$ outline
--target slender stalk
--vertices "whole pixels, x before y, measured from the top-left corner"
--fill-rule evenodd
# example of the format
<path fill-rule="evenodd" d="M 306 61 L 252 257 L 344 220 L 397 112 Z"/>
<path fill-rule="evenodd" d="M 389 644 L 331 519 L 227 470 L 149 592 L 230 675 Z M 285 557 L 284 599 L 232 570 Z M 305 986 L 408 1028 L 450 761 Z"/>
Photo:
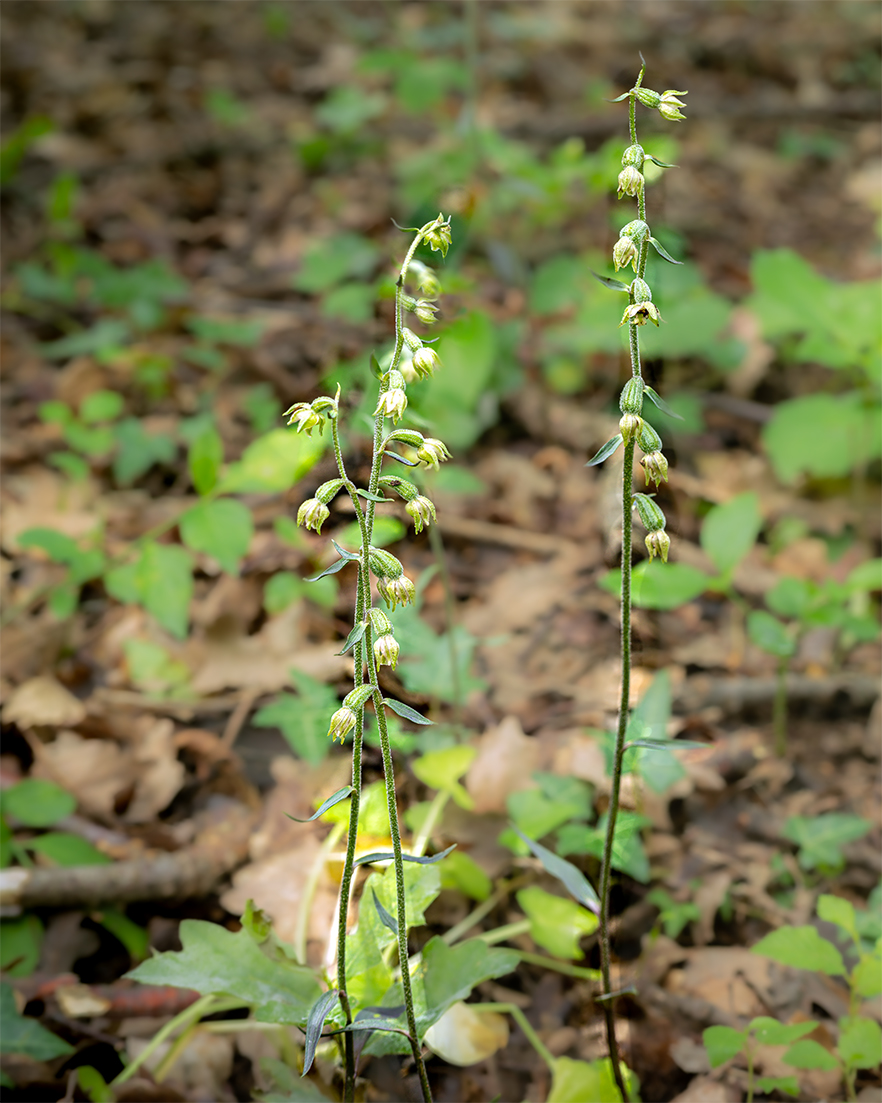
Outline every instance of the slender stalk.
<path fill-rule="evenodd" d="M 511 1003 L 482 1003 L 469 1005 L 475 1012 L 487 1012 L 508 1013 L 514 1018 L 533 1047 L 546 1064 L 553 1075 L 555 1071 L 556 1063 L 553 1056 L 541 1040 L 532 1026 L 527 1019 L 522 1009 Z"/>
<path fill-rule="evenodd" d="M 786 658 L 779 662 L 777 669 L 775 695 L 773 705 L 773 725 L 776 755 L 781 758 L 787 757 L 787 685 L 786 680 L 788 663 Z"/>

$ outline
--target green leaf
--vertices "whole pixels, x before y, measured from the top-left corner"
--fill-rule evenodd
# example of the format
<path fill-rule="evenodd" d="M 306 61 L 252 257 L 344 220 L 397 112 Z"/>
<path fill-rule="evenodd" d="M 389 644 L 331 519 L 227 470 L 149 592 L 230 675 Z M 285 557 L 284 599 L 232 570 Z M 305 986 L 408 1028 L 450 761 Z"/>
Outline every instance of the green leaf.
<path fill-rule="evenodd" d="M 343 569 L 352 559 L 347 558 L 341 558 L 333 563 L 318 574 L 310 577 L 305 580 L 307 582 L 315 582 L 337 573 Z"/>
<path fill-rule="evenodd" d="M 729 575 L 752 548 L 762 526 L 758 495 L 754 492 L 745 492 L 710 510 L 704 521 L 700 536 L 701 545 L 722 575 Z"/>
<path fill-rule="evenodd" d="M 209 554 L 230 574 L 238 574 L 241 560 L 247 552 L 254 530 L 252 512 L 240 502 L 230 498 L 199 502 L 179 517 L 179 528 L 183 542 L 194 551 Z"/>
<path fill-rule="evenodd" d="M 795 1097 L 799 1095 L 799 1086 L 796 1077 L 761 1077 L 756 1080 L 756 1089 L 764 1094 L 768 1094 L 774 1091 L 780 1091 Z"/>
<path fill-rule="evenodd" d="M 337 989 L 333 988 L 323 994 L 310 1009 L 306 1025 L 302 1076 L 306 1076 L 313 1064 L 316 1048 L 321 1035 L 325 1020 L 335 1003 L 339 1002 L 340 993 Z"/>
<path fill-rule="evenodd" d="M 711 580 L 703 571 L 683 563 L 662 563 L 659 559 L 642 561 L 632 571 L 632 599 L 635 607 L 666 610 L 675 608 L 696 598 L 708 588 Z M 617 596 L 621 594 L 621 571 L 617 569 L 608 572 L 599 579 L 599 586 Z"/>
<path fill-rule="evenodd" d="M 430 865 L 437 864 L 449 855 L 455 848 L 457 844 L 453 844 L 444 850 L 432 856 L 420 856 L 402 852 L 402 860 L 407 863 L 412 863 L 420 865 Z M 355 866 L 384 862 L 393 861 L 395 856 L 393 851 L 378 851 L 363 855 L 356 860 Z"/>
<path fill-rule="evenodd" d="M 304 594 L 304 585 L 302 580 L 291 571 L 279 571 L 270 577 L 264 586 L 263 603 L 265 609 L 271 616 L 283 611 Z"/>
<path fill-rule="evenodd" d="M 396 919 L 386 910 L 377 897 L 376 892 L 372 890 L 372 897 L 375 908 L 381 923 L 397 937 L 398 933 L 398 925 Z"/>
<path fill-rule="evenodd" d="M 170 464 L 174 461 L 178 448 L 172 437 L 165 433 L 148 433 L 143 424 L 138 418 L 133 417 L 122 420 L 115 428 L 115 436 L 118 448 L 113 461 L 113 475 L 118 486 L 129 486 L 149 470 L 155 463 Z"/>
<path fill-rule="evenodd" d="M 527 836 L 514 824 L 513 829 L 541 862 L 547 872 L 559 880 L 578 901 L 590 910 L 599 915 L 600 902 L 596 892 L 578 868 Z"/>
<path fill-rule="evenodd" d="M 11 816 L 27 827 L 43 828 L 51 826 L 75 811 L 77 804 L 76 799 L 67 791 L 50 781 L 37 778 L 27 778 L 5 790 L 0 797 L 4 816 Z"/>
<path fill-rule="evenodd" d="M 752 642 L 766 652 L 779 658 L 789 658 L 795 654 L 797 646 L 794 638 L 783 624 L 769 613 L 764 610 L 750 610 L 747 619 L 748 636 Z"/>
<path fill-rule="evenodd" d="M 488 898 L 492 890 L 492 882 L 484 870 L 465 852 L 458 850 L 449 855 L 441 868 L 441 888 L 458 890 L 478 902 L 482 902 Z"/>
<path fill-rule="evenodd" d="M 411 767 L 416 777 L 431 788 L 450 794 L 458 805 L 468 811 L 474 809 L 475 802 L 458 780 L 467 772 L 477 752 L 475 748 L 464 744 L 459 744 L 442 750 L 430 752 L 411 762 Z"/>
<path fill-rule="evenodd" d="M 760 1016 L 753 1019 L 748 1025 L 748 1030 L 761 1045 L 782 1045 L 789 1044 L 809 1033 L 818 1026 L 817 1022 L 811 1021 L 792 1024 L 784 1024 L 769 1016 Z"/>
<path fill-rule="evenodd" d="M 818 917 L 822 920 L 837 925 L 858 944 L 860 944 L 860 937 L 857 926 L 855 909 L 851 902 L 843 898 L 823 893 L 818 899 L 817 908 Z"/>
<path fill-rule="evenodd" d="M 451 702 L 455 700 L 457 685 L 462 700 L 475 690 L 484 688 L 484 683 L 472 675 L 472 657 L 478 642 L 463 625 L 455 625 L 451 632 L 439 635 L 421 618 L 414 606 L 407 606 L 395 613 L 395 633 L 401 647 L 401 656 L 397 672 L 406 688 L 412 693 Z"/>
<path fill-rule="evenodd" d="M 328 291 L 348 278 L 363 279 L 371 274 L 379 258 L 379 251 L 370 240 L 358 234 L 344 232 L 314 244 L 306 251 L 300 271 L 292 282 L 295 289 L 309 293 L 319 293 Z"/>
<path fill-rule="evenodd" d="M 701 918 L 701 910 L 691 901 L 676 902 L 668 893 L 661 889 L 654 889 L 646 895 L 647 901 L 659 908 L 659 920 L 662 924 L 667 938 L 676 939 L 688 923 Z"/>
<path fill-rule="evenodd" d="M 256 726 L 278 728 L 296 755 L 315 767 L 326 758 L 330 745 L 327 736 L 329 714 L 337 708 L 338 699 L 335 691 L 307 674 L 292 670 L 290 676 L 298 694 L 283 693 L 274 701 L 258 710 L 251 722 Z"/>
<path fill-rule="evenodd" d="M 607 458 L 614 453 L 623 441 L 621 432 L 605 443 L 585 466 L 588 467 L 600 464 Z"/>
<path fill-rule="evenodd" d="M 846 476 L 858 467 L 882 455 L 882 411 L 877 403 L 866 403 L 860 392 L 853 391 L 843 395 L 811 394 L 781 402 L 775 407 L 771 418 L 763 427 L 762 438 L 776 474 L 784 483 L 793 483 L 802 472 L 820 478 L 834 478 Z"/>
<path fill-rule="evenodd" d="M 0 984 L 0 1052 L 25 1056 L 38 1061 L 48 1061 L 60 1056 L 73 1053 L 75 1048 L 48 1031 L 35 1019 L 20 1015 L 15 1004 L 14 990 L 11 985 L 4 982 Z"/>
<path fill-rule="evenodd" d="M 186 638 L 189 619 L 189 606 L 193 591 L 192 562 L 189 554 L 180 546 L 148 542 L 144 547 L 135 569 L 134 580 L 144 608 L 155 617 L 159 624 L 177 638 L 182 639 Z"/>
<path fill-rule="evenodd" d="M 784 576 L 765 594 L 765 602 L 769 609 L 783 617 L 802 619 L 811 607 L 813 597 L 812 586 L 805 580 L 790 576 Z"/>
<path fill-rule="evenodd" d="M 532 838 L 542 838 L 558 827 L 576 817 L 585 818 L 582 802 L 570 803 L 565 800 L 557 800 L 550 797 L 539 788 L 518 790 L 509 794 L 506 802 L 509 815 L 516 825 L 527 835 Z"/>
<path fill-rule="evenodd" d="M 186 919 L 180 924 L 181 951 L 161 952 L 125 975 L 144 983 L 196 989 L 201 995 L 214 994 L 233 997 L 252 1007 L 258 1021 L 303 1024 L 321 991 L 312 970 L 296 964 L 278 952 L 272 957 L 264 953 L 244 927 L 234 934 L 216 923 Z"/>
<path fill-rule="evenodd" d="M 591 275 L 604 286 L 615 291 L 628 293 L 630 290 L 630 285 L 616 278 L 604 276 L 600 275 L 592 270 Z"/>
<path fill-rule="evenodd" d="M 640 830 L 650 822 L 639 814 L 622 809 L 618 814 L 613 845 L 612 867 L 645 884 L 650 880 L 649 864 L 642 842 Z M 601 859 L 604 848 L 607 817 L 604 813 L 596 827 L 570 823 L 561 828 L 557 836 L 557 850 L 559 854 L 590 854 Z"/>
<path fill-rule="evenodd" d="M 847 813 L 827 813 L 813 818 L 795 816 L 787 819 L 783 832 L 784 836 L 800 846 L 799 861 L 801 868 L 809 870 L 824 867 L 836 870 L 844 866 L 843 846 L 866 835 L 872 826 L 869 820 Z"/>
<path fill-rule="evenodd" d="M 579 946 L 580 939 L 595 932 L 598 925 L 598 917 L 571 900 L 550 894 L 537 886 L 532 886 L 517 892 L 518 903 L 531 922 L 530 933 L 533 939 L 554 956 L 569 960 L 580 960 L 585 956 Z"/>
<path fill-rule="evenodd" d="M 875 1069 L 882 1063 L 882 1029 L 877 1021 L 864 1017 L 853 1017 L 840 1020 L 840 1034 L 837 1049 L 849 1069 Z"/>
<path fill-rule="evenodd" d="M 840 1065 L 836 1057 L 819 1043 L 811 1039 L 801 1039 L 793 1044 L 782 1056 L 783 1061 L 795 1068 L 804 1069 L 819 1069 L 830 1071 L 838 1069 Z"/>
<path fill-rule="evenodd" d="M 80 404 L 79 412 L 82 419 L 86 424 L 94 424 L 113 421 L 118 418 L 124 407 L 124 402 L 121 395 L 116 392 L 107 390 L 99 390 L 86 396 Z"/>
<path fill-rule="evenodd" d="M 832 975 L 847 975 L 840 952 L 832 943 L 821 937 L 816 928 L 812 926 L 785 926 L 771 932 L 751 948 L 751 952 L 769 957 L 782 964 Z"/>
<path fill-rule="evenodd" d="M 102 926 L 121 943 L 128 952 L 133 961 L 138 962 L 148 957 L 149 953 L 150 934 L 146 928 L 138 925 L 117 908 L 104 906 L 95 916 Z"/>
<path fill-rule="evenodd" d="M 230 345 L 240 347 L 252 347 L 258 344 L 264 331 L 264 325 L 262 321 L 233 318 L 214 318 L 193 316 L 186 320 L 186 327 L 204 342 Z"/>
<path fill-rule="evenodd" d="M 742 1051 L 747 1040 L 747 1034 L 726 1026 L 716 1025 L 705 1029 L 702 1036 L 710 1064 L 712 1068 L 718 1067 Z"/>
<path fill-rule="evenodd" d="M 187 683 L 190 677 L 190 670 L 185 664 L 174 659 L 166 649 L 150 640 L 140 639 L 135 637 L 124 641 L 123 647 L 130 679 L 139 688 L 149 694 L 161 696 L 171 692 Z"/>
<path fill-rule="evenodd" d="M 21 532 L 16 541 L 19 547 L 23 548 L 36 547 L 44 551 L 52 561 L 60 563 L 69 564 L 73 562 L 82 554 L 76 542 L 70 537 L 65 534 L 53 529 L 44 527 L 34 527 Z"/>
<path fill-rule="evenodd" d="M 865 561 L 851 571 L 846 580 L 845 586 L 849 593 L 878 591 L 882 590 L 882 559 L 876 558 Z"/>
<path fill-rule="evenodd" d="M 664 401 L 652 387 L 647 384 L 644 387 L 644 395 L 660 410 L 669 417 L 679 420 L 683 420 L 680 414 L 677 413 L 668 403 Z"/>
<path fill-rule="evenodd" d="M 684 263 L 673 258 L 655 237 L 650 236 L 648 240 L 655 249 L 657 253 L 670 263 L 679 265 Z M 677 167 L 659 161 L 651 157 L 650 158 L 655 164 L 661 167 Z"/>
<path fill-rule="evenodd" d="M 452 1004 L 467 997 L 475 986 L 487 980 L 514 972 L 520 960 L 516 951 L 492 948 L 480 939 L 472 939 L 451 947 L 436 935 L 424 946 L 422 954 L 422 974 L 427 1013 L 432 1022 L 437 1021 Z"/>
<path fill-rule="evenodd" d="M 84 1065 L 76 1068 L 78 1085 L 92 1103 L 114 1103 L 116 1098 L 115 1092 L 110 1089 L 100 1072 L 92 1066 Z"/>
<path fill-rule="evenodd" d="M 406 534 L 407 528 L 398 518 L 382 515 L 375 518 L 372 535 L 371 542 L 374 547 L 385 547 L 402 539 Z M 361 531 L 357 522 L 353 522 L 344 526 L 336 532 L 339 538 L 343 543 L 359 546 L 361 542 Z"/>
<path fill-rule="evenodd" d="M 376 299 L 376 289 L 370 284 L 348 282 L 329 291 L 322 300 L 320 311 L 323 316 L 329 318 L 340 318 L 355 325 L 367 322 L 373 317 Z"/>
<path fill-rule="evenodd" d="M 206 495 L 216 486 L 224 453 L 223 442 L 215 427 L 210 424 L 191 441 L 188 453 L 188 467 L 193 485 L 200 497 Z"/>
<path fill-rule="evenodd" d="M 100 851 L 83 837 L 63 832 L 49 832 L 45 834 L 29 840 L 24 844 L 28 850 L 44 855 L 55 865 L 65 867 L 112 864 L 112 859 Z"/>
<path fill-rule="evenodd" d="M 342 801 L 347 799 L 353 790 L 352 785 L 347 785 L 340 789 L 322 803 L 313 815 L 306 819 L 291 816 L 286 813 L 286 816 L 296 822 L 303 823 L 309 823 L 319 818 L 327 811 Z"/>
<path fill-rule="evenodd" d="M 388 707 L 399 716 L 417 725 L 432 725 L 434 722 L 404 703 L 392 698 L 384 698 L 383 704 Z"/>
<path fill-rule="evenodd" d="M 621 1095 L 615 1082 L 612 1065 L 608 1057 L 589 1062 L 563 1057 L 555 1058 L 551 1090 L 547 1098 L 547 1103 L 585 1103 L 589 1100 L 593 1103 L 621 1103 Z M 626 1086 L 631 1087 L 626 1077 Z"/>
<path fill-rule="evenodd" d="M 25 977 L 32 974 L 39 962 L 44 933 L 43 924 L 34 913 L 26 913 L 17 917 L 0 920 L 0 966 L 6 974 L 12 977 Z"/>
<path fill-rule="evenodd" d="M 229 465 L 217 488 L 220 493 L 282 493 L 290 489 L 311 470 L 321 457 L 328 444 L 320 434 L 307 435 L 284 427 L 271 431 L 250 444 L 239 461 Z"/>

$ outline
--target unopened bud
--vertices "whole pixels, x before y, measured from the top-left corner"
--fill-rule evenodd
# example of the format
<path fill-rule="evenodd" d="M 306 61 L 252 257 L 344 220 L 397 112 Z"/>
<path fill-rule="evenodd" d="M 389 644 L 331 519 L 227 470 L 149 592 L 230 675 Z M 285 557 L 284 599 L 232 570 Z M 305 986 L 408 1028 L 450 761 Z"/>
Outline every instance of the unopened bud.
<path fill-rule="evenodd" d="M 441 285 L 435 272 L 421 261 L 415 259 L 410 262 L 409 273 L 414 279 L 419 290 L 423 291 L 427 296 L 432 297 L 441 293 Z"/>
<path fill-rule="evenodd" d="M 645 158 L 643 147 L 638 144 L 632 144 L 624 151 L 621 162 L 623 166 L 632 166 L 637 169 L 641 169 Z"/>
<path fill-rule="evenodd" d="M 649 454 L 662 449 L 662 441 L 659 435 L 656 431 L 648 422 L 644 422 L 644 425 L 639 435 L 638 440 L 639 446 L 643 452 Z"/>
<path fill-rule="evenodd" d="M 392 632 L 392 624 L 385 612 L 379 608 L 373 607 L 368 611 L 368 616 L 373 632 L 379 636 L 387 634 Z"/>
<path fill-rule="evenodd" d="M 636 97 L 643 105 L 653 109 L 657 108 L 661 101 L 661 95 L 650 89 L 641 87 L 637 89 L 632 89 Z"/>
<path fill-rule="evenodd" d="M 644 387 L 644 382 L 641 376 L 632 376 L 626 383 L 620 395 L 620 409 L 623 414 L 640 414 L 642 410 Z"/>
<path fill-rule="evenodd" d="M 648 534 L 645 538 L 645 544 L 648 550 L 651 560 L 657 556 L 660 556 L 663 562 L 667 563 L 671 540 L 669 536 L 662 529 Z"/>
<path fill-rule="evenodd" d="M 664 530 L 666 522 L 663 512 L 654 499 L 646 495 L 638 493 L 633 495 L 633 504 L 636 509 L 645 528 L 650 532 L 655 532 Z"/>
<path fill-rule="evenodd" d="M 415 352 L 423 347 L 423 342 L 414 332 L 405 326 L 402 330 L 404 341 L 408 348 Z"/>
<path fill-rule="evenodd" d="M 636 270 L 639 254 L 638 246 L 630 238 L 620 237 L 613 248 L 613 258 L 616 271 L 621 268 L 631 265 Z"/>
<path fill-rule="evenodd" d="M 388 578 L 397 578 L 403 574 L 403 567 L 400 561 L 393 555 L 383 549 L 374 548 L 372 545 L 369 550 L 369 565 L 372 572 L 379 577 Z"/>
<path fill-rule="evenodd" d="M 644 279 L 637 278 L 632 281 L 630 287 L 630 291 L 633 296 L 635 303 L 643 303 L 652 299 L 652 293 L 648 284 Z"/>

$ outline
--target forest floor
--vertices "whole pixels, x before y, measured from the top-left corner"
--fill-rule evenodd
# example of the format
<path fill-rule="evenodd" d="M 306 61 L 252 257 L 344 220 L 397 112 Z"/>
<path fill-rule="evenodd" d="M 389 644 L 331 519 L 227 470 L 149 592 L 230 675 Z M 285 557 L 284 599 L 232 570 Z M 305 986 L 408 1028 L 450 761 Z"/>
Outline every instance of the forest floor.
<path fill-rule="evenodd" d="M 208 919 L 235 930 L 248 897 L 271 916 L 281 939 L 297 940 L 300 898 L 328 826 L 291 822 L 348 780 L 348 751 L 338 747 L 312 764 L 294 756 L 279 727 L 254 724 L 255 714 L 289 687 L 292 667 L 338 700 L 351 676 L 351 659 L 337 654 L 350 626 L 355 584 L 345 571 L 330 598 L 267 610 L 264 587 L 277 572 L 312 575 L 353 515 L 338 503 L 323 534 L 292 539 L 282 523 L 333 469 L 327 457 L 293 490 L 248 498 L 256 529 L 236 575 L 200 556 L 186 637 L 175 641 L 139 604 L 114 601 L 99 581 L 86 582 L 65 618 L 44 599 L 62 568 L 16 543 L 25 530 L 51 527 L 77 540 L 100 526 L 110 557 L 195 503 L 181 445 L 123 486 L 109 459 L 93 454 L 78 479 L 49 460 L 63 445 L 61 424 L 39 417 L 43 402 L 76 408 L 96 390 L 120 390 L 145 431 L 179 440 L 199 413 L 211 408 L 229 461 L 242 456 L 261 413 L 317 396 L 333 368 L 389 341 L 392 303 L 385 299 L 361 321 L 330 316 L 291 283 L 313 241 L 343 230 L 373 240 L 385 259 L 401 248 L 390 219 L 406 219 L 393 164 L 426 140 L 419 116 L 392 109 L 370 121 L 374 142 L 311 170 L 305 159 L 317 103 L 350 78 L 358 51 L 457 23 L 460 5 L 108 3 L 2 4 L 4 132 L 37 115 L 54 121 L 3 189 L 3 493 L 3 788 L 31 775 L 57 782 L 79 805 L 60 825 L 114 859 L 143 861 L 144 897 L 119 907 L 158 950 L 176 950 L 181 919 Z M 790 666 L 786 755 L 775 754 L 772 716 L 778 661 L 750 643 L 744 617 L 784 574 L 822 585 L 880 554 L 878 463 L 857 479 L 779 481 L 760 440 L 772 404 L 822 387 L 828 369 L 785 362 L 741 314 L 744 360 L 726 376 L 693 358 L 649 363 L 657 388 L 713 386 L 699 429 L 677 437 L 664 502 L 676 560 L 714 573 L 698 537 L 706 510 L 747 491 L 755 492 L 766 533 L 734 571 L 735 600 L 714 591 L 672 609 L 635 611 L 634 705 L 664 670 L 673 700 L 666 733 L 707 744 L 681 753 L 681 774 L 662 794 L 626 778 L 625 807 L 641 815 L 650 881 L 622 875 L 614 889 L 616 987 L 634 989 L 619 1002 L 621 1046 L 646 1102 L 734 1103 L 744 1098 L 748 1074 L 738 1061 L 710 1070 L 700 1032 L 760 1015 L 835 1023 L 848 1009 L 837 978 L 772 965 L 749 950 L 770 928 L 814 924 L 818 894 L 833 892 L 863 910 L 881 878 L 879 644 L 858 643 L 843 654 L 832 629 L 805 632 Z M 476 751 L 463 781 L 472 809 L 451 806 L 432 840 L 438 849 L 455 841 L 502 891 L 485 930 L 521 920 L 513 892 L 535 868 L 499 842 L 515 793 L 548 776 L 584 781 L 595 814 L 605 811 L 609 782 L 599 733 L 613 729 L 619 688 L 618 599 L 597 583 L 618 561 L 615 491 L 621 468 L 583 466 L 615 428 L 614 403 L 625 370 L 621 355 L 595 351 L 582 387 L 556 390 L 539 361 L 544 322 L 532 315 L 517 331 L 518 386 L 500 388 L 482 434 L 454 459 L 473 478 L 467 494 L 439 483 L 435 494 L 443 560 L 425 533 L 392 544 L 411 578 L 423 578 L 421 619 L 439 635 L 413 633 L 424 681 L 382 670 L 384 689 L 433 717 Z M 479 3 L 481 123 L 544 154 L 574 135 L 591 151 L 622 132 L 623 110 L 585 92 L 594 79 L 608 95 L 629 87 L 642 48 L 654 88 L 688 87 L 687 123 L 678 124 L 678 162 L 653 199 L 714 294 L 736 301 L 748 293 L 754 251 L 790 247 L 832 280 L 878 278 L 879 48 L 874 5 L 813 3 L 511 4 Z M 113 935 L 71 876 L 68 896 L 32 907 L 39 934 L 29 968 L 3 954 L 21 1006 L 76 1047 L 76 1060 L 3 1059 L 17 1099 L 84 1098 L 68 1072 L 89 1063 L 109 1080 L 181 1006 L 130 1007 L 132 946 Z M 127 359 L 51 347 L 114 309 L 35 305 L 22 290 L 22 265 L 46 258 L 67 232 L 123 270 L 160 258 L 184 281 L 185 293 Z M 504 258 L 530 269 L 565 249 L 609 251 L 616 200 L 595 197 L 569 217 L 527 229 L 489 218 L 457 261 L 471 282 L 444 302 L 449 316 L 477 306 L 502 330 L 523 316 L 528 296 Z M 595 982 L 524 963 L 515 974 L 479 986 L 483 999 L 521 1007 L 553 1056 L 592 1060 L 606 1053 Z M 270 1087 L 258 1061 L 277 1052 L 262 1034 L 201 1035 L 161 1085 L 145 1073 L 117 1099 L 241 1100 Z M 550 1072 L 514 1023 L 508 1046 L 469 1068 L 428 1061 L 437 1101 L 545 1100 Z M 259 324 L 260 340 L 219 340 L 220 369 L 184 359 L 191 314 Z M 872 826 L 813 866 L 787 826 L 834 813 Z M 415 1098 L 416 1082 L 389 1056 L 364 1062 L 364 1099 Z M 323 961 L 337 891 L 330 866 L 315 889 L 306 939 L 310 963 Z M 401 812 L 428 798 L 410 765 L 422 737 L 406 730 L 396 757 Z M 415 945 L 463 920 L 471 904 L 449 887 L 430 908 Z M 430 688 L 450 640 L 451 598 L 455 645 L 473 656 L 448 698 Z M 46 215 L 46 190 L 63 174 L 76 181 L 75 230 Z M 133 675 L 131 640 L 160 644 L 175 665 L 151 679 Z M 838 1072 L 801 1070 L 800 1100 L 844 1099 Z M 173 365 L 153 398 L 135 374 L 153 355 Z M 88 1015 L 71 1003 L 81 985 L 110 1002 Z M 861 1071 L 858 1099 L 882 1100 L 878 1072 Z M 487 184 L 443 196 L 468 211 Z M 365 780 L 382 777 L 379 747 L 367 747 Z M 798 537 L 777 545 L 769 534 L 798 518 Z M 579 965 L 598 967 L 597 937 L 588 936 Z M 765 1054 L 763 1075 L 783 1075 L 778 1054 Z M 358 470 L 369 460 L 363 438 L 353 439 Z M 596 884 L 597 858 L 576 859 Z M 158 862 L 185 853 L 174 874 Z M 11 821 L 19 846 L 33 834 Z M 878 997 L 863 1012 L 882 1022 Z"/>

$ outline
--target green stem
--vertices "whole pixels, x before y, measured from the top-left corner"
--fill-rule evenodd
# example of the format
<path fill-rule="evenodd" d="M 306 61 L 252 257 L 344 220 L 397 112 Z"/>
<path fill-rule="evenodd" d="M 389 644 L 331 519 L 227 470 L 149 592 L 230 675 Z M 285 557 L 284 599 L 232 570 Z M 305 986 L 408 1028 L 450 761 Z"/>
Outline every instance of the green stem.
<path fill-rule="evenodd" d="M 489 945 L 508 940 L 522 934 L 529 933 L 532 925 L 531 920 L 525 918 L 482 933 L 475 937 Z"/>
<path fill-rule="evenodd" d="M 600 978 L 598 970 L 572 965 L 571 963 L 551 958 L 544 955 L 517 950 L 522 961 L 540 966 L 569 976 L 594 982 Z"/>
<path fill-rule="evenodd" d="M 751 1046 L 748 1044 L 746 1053 L 748 1066 L 748 1086 L 746 1103 L 753 1103 L 754 1085 L 754 1071 L 753 1066 L 754 1060 Z"/>
<path fill-rule="evenodd" d="M 553 1056 L 541 1040 L 521 1009 L 514 1004 L 506 1003 L 482 1003 L 470 1005 L 475 1012 L 494 1012 L 510 1014 L 514 1018 L 533 1047 L 546 1064 L 553 1076 L 556 1068 L 556 1063 Z"/>
<path fill-rule="evenodd" d="M 414 841 L 411 852 L 417 856 L 422 857 L 429 842 L 432 834 L 450 798 L 450 793 L 440 790 L 433 799 L 427 812 L 426 816 L 417 836 Z"/>

